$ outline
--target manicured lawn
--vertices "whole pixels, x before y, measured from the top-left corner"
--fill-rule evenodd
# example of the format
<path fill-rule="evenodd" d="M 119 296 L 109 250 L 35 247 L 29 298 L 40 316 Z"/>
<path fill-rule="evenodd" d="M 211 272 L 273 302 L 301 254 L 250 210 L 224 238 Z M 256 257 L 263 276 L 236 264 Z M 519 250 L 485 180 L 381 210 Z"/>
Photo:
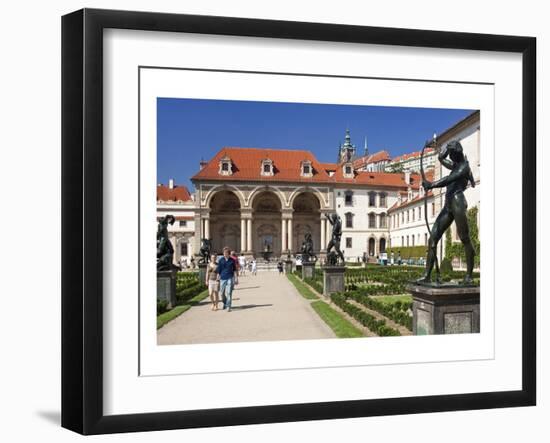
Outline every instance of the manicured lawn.
<path fill-rule="evenodd" d="M 362 332 L 354 326 L 341 315 L 326 303 L 319 300 L 311 303 L 312 307 L 328 326 L 333 330 L 337 337 L 342 338 L 348 338 L 363 337 Z"/>
<path fill-rule="evenodd" d="M 371 298 L 379 302 L 389 305 L 389 304 L 393 304 L 398 301 L 400 301 L 403 303 L 408 303 L 412 302 L 412 296 L 410 295 L 384 295 L 380 296 L 371 296 Z"/>
<path fill-rule="evenodd" d="M 205 290 L 189 300 L 185 305 L 179 305 L 172 309 L 157 316 L 157 329 L 159 329 L 167 323 L 171 321 L 189 309 L 195 304 L 199 302 L 208 297 L 208 290 Z"/>
<path fill-rule="evenodd" d="M 287 274 L 288 279 L 289 279 L 303 297 L 307 299 L 318 299 L 318 296 L 306 285 L 294 275 L 292 274 Z"/>

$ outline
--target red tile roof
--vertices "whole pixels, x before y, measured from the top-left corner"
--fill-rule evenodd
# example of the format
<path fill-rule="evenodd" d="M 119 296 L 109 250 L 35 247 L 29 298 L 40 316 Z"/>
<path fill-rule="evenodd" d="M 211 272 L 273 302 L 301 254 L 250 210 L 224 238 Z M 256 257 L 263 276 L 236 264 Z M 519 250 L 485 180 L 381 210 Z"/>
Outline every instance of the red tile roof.
<path fill-rule="evenodd" d="M 335 163 L 320 163 L 321 167 L 327 171 L 335 171 L 338 167 L 339 166 Z"/>
<path fill-rule="evenodd" d="M 417 157 L 420 157 L 421 151 L 413 151 L 415 152 L 403 154 L 392 159 L 393 162 L 399 162 Z M 433 152 L 433 148 L 426 148 L 425 151 L 424 156 Z"/>
<path fill-rule="evenodd" d="M 366 157 L 362 157 L 355 160 L 353 164 L 355 168 L 360 168 L 372 163 L 376 163 L 382 161 L 390 161 L 391 158 L 388 152 L 384 150 L 381 150 Z"/>
<path fill-rule="evenodd" d="M 226 147 L 218 152 L 214 158 L 210 160 L 204 168 L 192 177 L 192 181 L 202 179 L 228 181 L 243 181 L 247 180 L 262 181 L 325 182 L 332 182 L 322 163 L 318 162 L 311 152 L 304 150 L 294 150 Z M 230 157 L 233 166 L 232 175 L 219 175 L 219 162 L 223 156 Z M 261 176 L 261 164 L 264 159 L 273 160 L 274 176 Z M 301 177 L 301 162 L 305 160 L 311 161 L 313 172 L 313 177 Z"/>
<path fill-rule="evenodd" d="M 192 198 L 186 186 L 180 185 L 176 185 L 171 189 L 167 186 L 160 184 L 157 187 L 157 201 L 190 201 Z"/>
<path fill-rule="evenodd" d="M 342 166 L 334 163 L 320 163 L 310 151 L 301 150 L 224 147 L 198 173 L 193 176 L 192 180 L 246 181 L 289 182 L 336 183 L 356 184 L 389 187 L 407 188 L 403 173 L 395 173 L 356 171 L 353 178 L 344 178 Z M 219 161 L 225 157 L 230 158 L 233 166 L 232 175 L 219 175 Z M 269 159 L 273 161 L 274 176 L 261 176 L 261 164 L 264 159 Z M 313 177 L 301 177 L 301 162 L 305 160 L 311 161 L 313 172 Z M 421 181 L 418 174 L 411 174 L 411 186 L 417 190 Z M 328 175 L 327 170 L 336 171 L 332 177 Z M 380 151 L 384 153 L 389 156 L 386 151 Z"/>
<path fill-rule="evenodd" d="M 402 209 L 400 208 L 406 207 L 420 201 L 424 199 L 424 197 L 419 194 L 417 196 L 410 200 L 403 200 L 401 203 L 397 202 L 390 208 L 388 209 L 388 213 L 397 209 Z M 430 190 L 426 193 L 428 197 L 433 196 L 433 194 L 432 190 Z"/>

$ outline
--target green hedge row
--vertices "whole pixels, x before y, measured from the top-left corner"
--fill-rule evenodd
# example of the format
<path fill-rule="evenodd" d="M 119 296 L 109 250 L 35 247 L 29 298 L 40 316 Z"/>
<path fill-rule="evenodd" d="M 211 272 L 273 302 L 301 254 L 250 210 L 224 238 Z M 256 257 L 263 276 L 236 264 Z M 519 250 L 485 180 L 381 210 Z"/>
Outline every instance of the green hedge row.
<path fill-rule="evenodd" d="M 402 259 L 417 258 L 421 258 L 422 256 L 424 259 L 427 255 L 427 245 L 418 245 L 420 246 L 396 247 L 392 247 L 387 249 L 388 260 L 390 259 L 392 251 L 394 254 L 394 262 L 395 264 L 398 258 L 398 254 L 400 253 Z"/>
<path fill-rule="evenodd" d="M 368 308 L 376 311 L 412 331 L 412 318 L 407 310 L 412 309 L 412 303 L 405 303 L 398 301 L 392 304 L 386 304 L 371 298 L 360 291 L 353 291 L 355 292 L 346 293 L 346 296 L 354 300 Z"/>
<path fill-rule="evenodd" d="M 347 302 L 346 297 L 339 293 L 331 294 L 331 300 L 345 312 L 354 318 L 373 332 L 379 336 L 397 336 L 401 335 L 399 331 L 386 325 L 385 319 L 378 320 L 373 316 L 364 311 L 358 307 Z"/>
<path fill-rule="evenodd" d="M 177 304 L 179 305 L 184 304 L 191 299 L 206 289 L 208 287 L 203 283 L 197 280 L 194 285 L 187 287 L 183 289 L 177 289 L 176 294 Z"/>
<path fill-rule="evenodd" d="M 320 283 L 317 279 L 313 278 L 306 278 L 304 281 L 308 284 L 320 294 L 323 294 L 323 283 L 321 280 Z"/>

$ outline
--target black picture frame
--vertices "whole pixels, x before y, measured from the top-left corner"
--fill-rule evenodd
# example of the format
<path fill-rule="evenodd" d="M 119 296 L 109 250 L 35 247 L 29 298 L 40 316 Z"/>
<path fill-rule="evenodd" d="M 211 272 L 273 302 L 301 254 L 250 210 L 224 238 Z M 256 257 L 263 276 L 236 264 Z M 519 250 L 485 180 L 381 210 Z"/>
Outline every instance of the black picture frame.
<path fill-rule="evenodd" d="M 525 37 L 401 29 L 190 15 L 84 9 L 63 16 L 62 24 L 62 426 L 82 434 L 95 434 L 342 418 L 536 405 L 536 166 L 536 38 Z M 263 406 L 106 416 L 103 412 L 102 272 L 103 260 L 103 146 L 103 95 L 103 31 L 108 28 L 325 41 L 508 52 L 522 54 L 523 83 L 522 112 L 522 220 L 523 224 L 522 307 L 522 390 L 512 391 L 298 404 L 267 405 Z"/>

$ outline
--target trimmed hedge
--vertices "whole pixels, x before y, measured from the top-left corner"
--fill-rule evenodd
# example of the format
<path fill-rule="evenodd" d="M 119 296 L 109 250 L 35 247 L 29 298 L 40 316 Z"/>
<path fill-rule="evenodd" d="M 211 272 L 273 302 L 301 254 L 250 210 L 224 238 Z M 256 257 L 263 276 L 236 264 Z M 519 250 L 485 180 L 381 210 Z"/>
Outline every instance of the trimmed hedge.
<path fill-rule="evenodd" d="M 358 307 L 347 302 L 346 297 L 339 293 L 331 294 L 331 300 L 345 312 L 354 318 L 373 332 L 379 336 L 400 336 L 399 331 L 386 325 L 386 321 L 382 319 L 378 320 L 373 316 Z"/>
<path fill-rule="evenodd" d="M 399 300 L 392 304 L 385 304 L 368 296 L 360 291 L 356 291 L 345 294 L 350 298 L 366 307 L 375 311 L 385 316 L 412 331 L 412 317 L 410 316 L 408 311 L 412 308 L 412 302 L 408 303 L 404 303 Z"/>

